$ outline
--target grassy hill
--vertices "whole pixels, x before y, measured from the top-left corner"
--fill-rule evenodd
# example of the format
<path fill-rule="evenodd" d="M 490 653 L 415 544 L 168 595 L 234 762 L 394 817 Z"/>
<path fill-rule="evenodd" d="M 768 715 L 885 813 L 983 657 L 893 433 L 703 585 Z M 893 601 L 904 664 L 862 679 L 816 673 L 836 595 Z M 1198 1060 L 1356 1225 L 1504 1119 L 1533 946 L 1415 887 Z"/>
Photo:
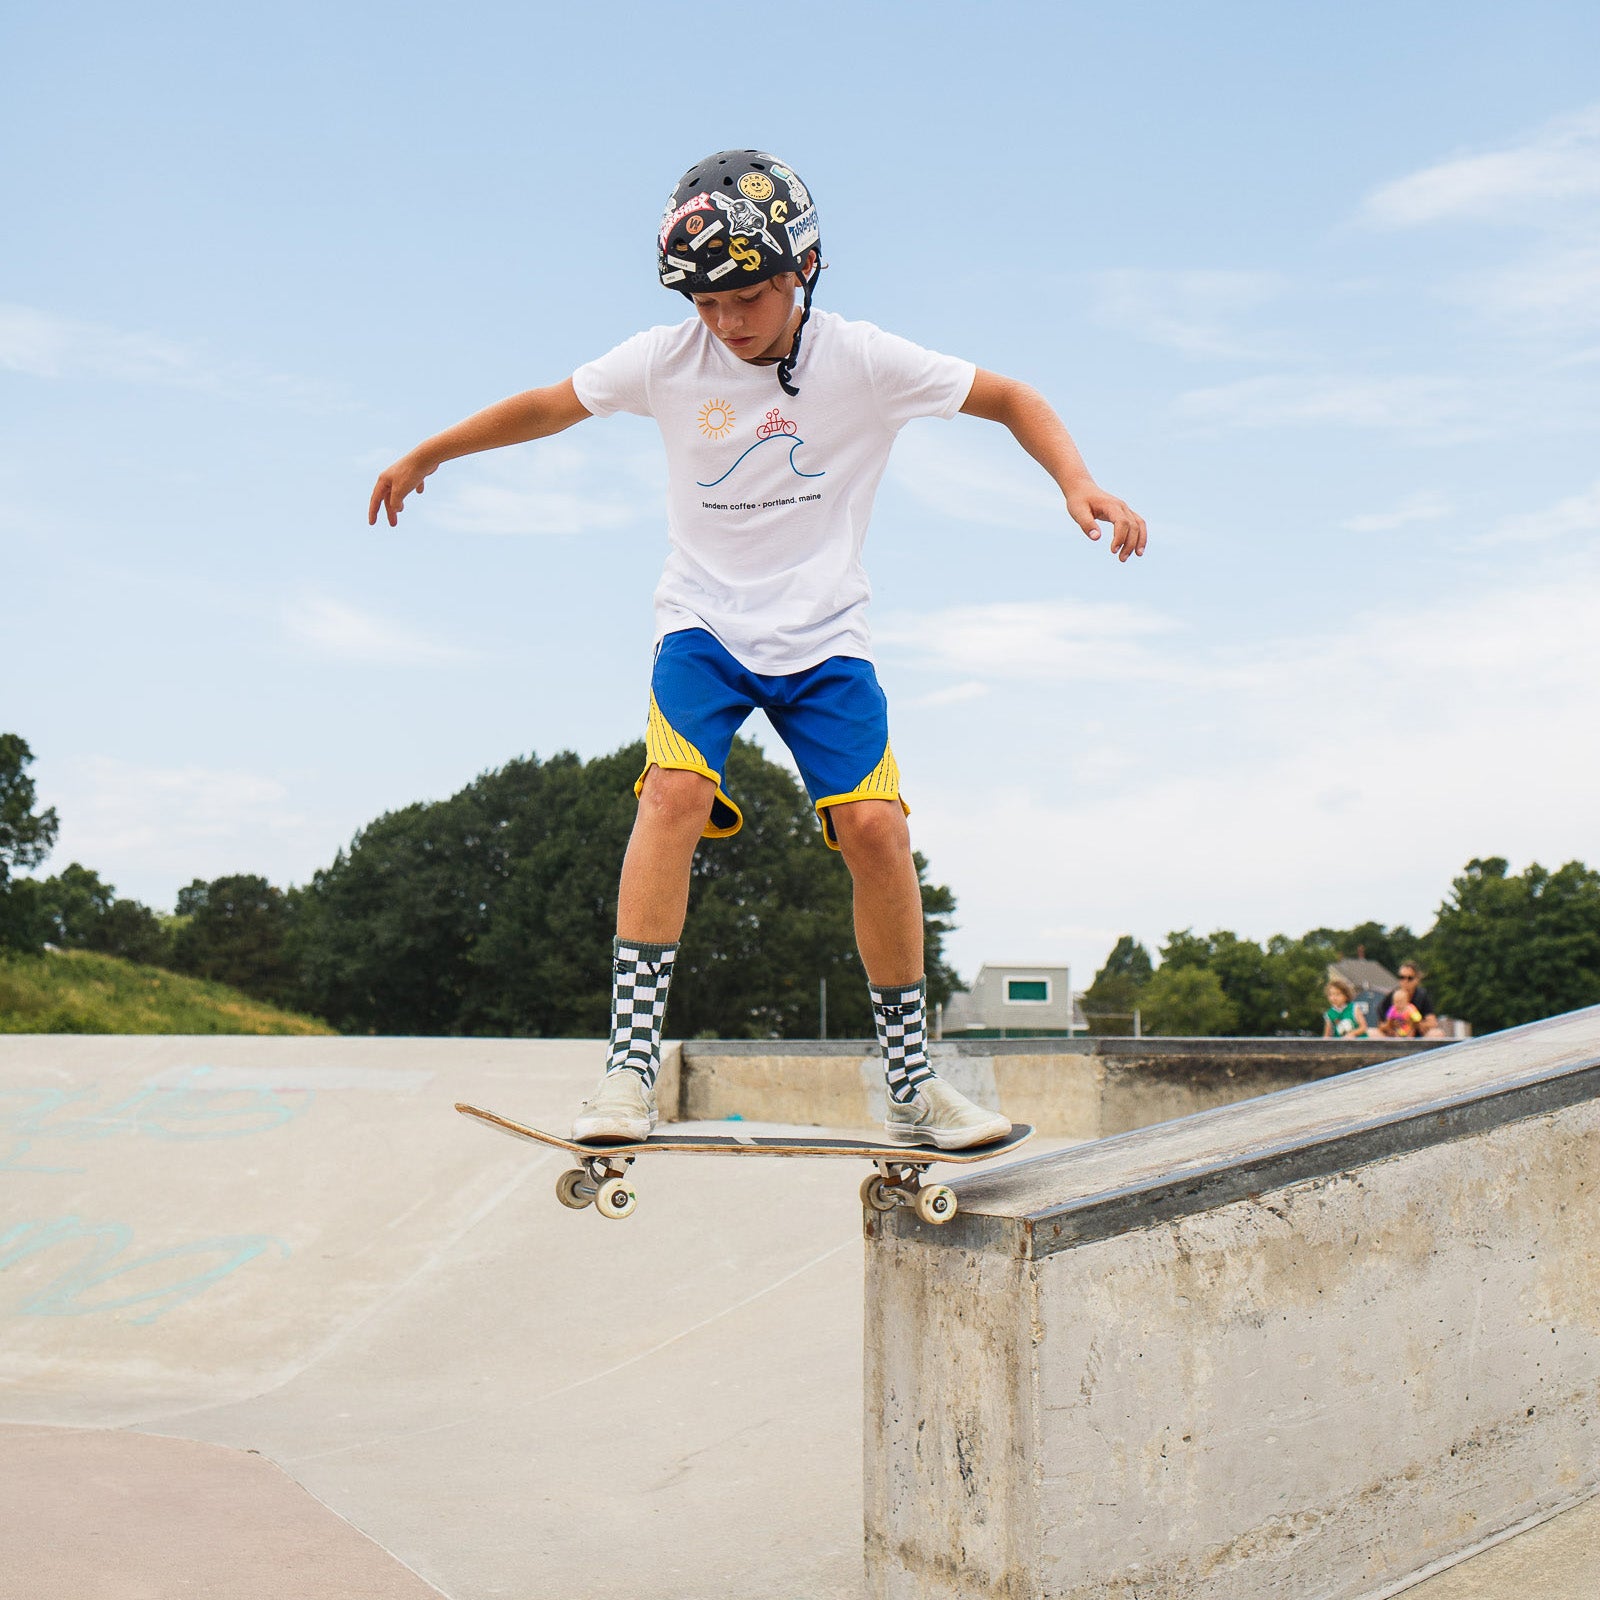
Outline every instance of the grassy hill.
<path fill-rule="evenodd" d="M 98 954 L 76 951 L 33 956 L 0 956 L 0 1033 L 196 1034 L 315 1035 L 335 1032 L 318 1020 L 274 1008 L 229 987 Z"/>

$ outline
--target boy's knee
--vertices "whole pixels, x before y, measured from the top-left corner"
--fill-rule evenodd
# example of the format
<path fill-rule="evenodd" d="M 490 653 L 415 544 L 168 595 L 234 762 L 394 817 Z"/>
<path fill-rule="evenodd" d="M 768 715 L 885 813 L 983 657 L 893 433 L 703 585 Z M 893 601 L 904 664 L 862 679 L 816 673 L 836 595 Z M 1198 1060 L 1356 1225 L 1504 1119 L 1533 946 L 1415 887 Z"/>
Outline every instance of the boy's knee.
<path fill-rule="evenodd" d="M 910 856 L 909 831 L 903 810 L 898 800 L 862 800 L 842 803 L 829 808 L 834 833 L 848 864 Z"/>
<path fill-rule="evenodd" d="M 677 825 L 703 827 L 709 817 L 716 790 L 715 784 L 701 773 L 653 766 L 647 772 L 639 798 L 640 814 L 670 826 Z"/>

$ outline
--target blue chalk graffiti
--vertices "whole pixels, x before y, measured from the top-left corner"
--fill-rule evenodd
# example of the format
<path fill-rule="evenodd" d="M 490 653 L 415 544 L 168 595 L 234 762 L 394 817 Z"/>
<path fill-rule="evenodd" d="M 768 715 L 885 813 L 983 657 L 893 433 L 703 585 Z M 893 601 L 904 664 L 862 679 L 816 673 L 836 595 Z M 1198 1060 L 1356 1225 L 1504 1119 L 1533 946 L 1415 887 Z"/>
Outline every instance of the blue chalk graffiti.
<path fill-rule="evenodd" d="M 141 1325 L 153 1322 L 274 1248 L 286 1259 L 291 1252 L 286 1242 L 267 1235 L 241 1235 L 200 1240 L 131 1259 L 123 1259 L 134 1243 L 132 1229 L 121 1223 L 89 1223 L 75 1216 L 18 1224 L 0 1233 L 0 1272 L 56 1247 L 87 1243 L 90 1248 L 73 1267 L 57 1276 L 45 1289 L 28 1297 L 15 1308 L 20 1315 L 65 1317 L 124 1311 L 143 1305 L 147 1310 L 127 1320 Z M 92 1294 L 133 1273 L 152 1272 L 158 1274 L 169 1268 L 166 1282 L 108 1298 L 89 1299 Z M 213 1257 L 210 1267 L 184 1272 L 189 1263 L 201 1262 Z M 172 1269 L 186 1275 L 170 1277 Z"/>
<path fill-rule="evenodd" d="M 98 1110 L 88 1109 L 102 1092 L 97 1086 L 70 1091 L 52 1088 L 0 1089 L 0 1130 L 10 1133 L 10 1149 L 0 1156 L 0 1172 L 62 1173 L 81 1172 L 82 1168 L 24 1163 L 35 1141 L 47 1139 L 81 1143 L 127 1135 L 185 1142 L 243 1137 L 275 1129 L 306 1113 L 313 1101 L 314 1090 L 234 1089 L 208 1088 L 205 1081 L 214 1069 L 203 1066 L 189 1069 L 176 1084 L 147 1086 L 112 1105 Z M 73 1107 L 85 1107 L 80 1115 L 61 1115 Z"/>

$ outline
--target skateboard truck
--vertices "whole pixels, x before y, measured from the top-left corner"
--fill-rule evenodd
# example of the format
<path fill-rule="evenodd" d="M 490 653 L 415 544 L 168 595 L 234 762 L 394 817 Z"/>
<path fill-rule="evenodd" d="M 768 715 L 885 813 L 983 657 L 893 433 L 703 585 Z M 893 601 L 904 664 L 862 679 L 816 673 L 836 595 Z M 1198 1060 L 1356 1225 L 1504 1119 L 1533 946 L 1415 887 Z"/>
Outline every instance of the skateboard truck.
<path fill-rule="evenodd" d="M 627 1176 L 634 1158 L 630 1156 L 608 1154 L 602 1151 L 585 1159 L 583 1167 L 563 1172 L 557 1180 L 556 1193 L 561 1204 L 572 1209 L 583 1209 L 592 1204 L 600 1215 L 615 1220 L 621 1220 L 632 1214 L 637 1204 L 637 1193 Z"/>
<path fill-rule="evenodd" d="M 903 1206 L 914 1210 L 923 1222 L 934 1225 L 941 1225 L 951 1220 L 958 1210 L 956 1193 L 944 1184 L 925 1184 L 922 1180 L 932 1162 L 927 1161 L 878 1159 L 874 1163 L 876 1171 L 865 1179 L 859 1189 L 863 1205 L 883 1213 Z"/>

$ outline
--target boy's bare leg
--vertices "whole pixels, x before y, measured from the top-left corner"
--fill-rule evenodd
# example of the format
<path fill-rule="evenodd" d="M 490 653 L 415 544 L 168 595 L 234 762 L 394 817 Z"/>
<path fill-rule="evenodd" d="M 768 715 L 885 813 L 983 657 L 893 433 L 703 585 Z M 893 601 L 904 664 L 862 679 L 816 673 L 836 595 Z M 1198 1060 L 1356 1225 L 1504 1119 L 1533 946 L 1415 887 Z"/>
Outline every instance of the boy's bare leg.
<path fill-rule="evenodd" d="M 907 823 L 899 801 L 863 799 L 830 807 L 836 839 L 853 879 L 854 919 L 858 947 L 870 982 L 883 988 L 916 984 L 924 975 L 923 914 L 920 890 Z"/>
<path fill-rule="evenodd" d="M 646 1140 L 658 1122 L 655 1085 L 660 1063 L 661 1035 L 677 945 L 685 920 L 691 865 L 715 795 L 715 785 L 701 774 L 651 767 L 644 782 L 622 872 L 612 966 L 611 1037 L 604 1079 L 573 1121 L 574 1139 Z"/>
<path fill-rule="evenodd" d="M 715 796 L 715 785 L 700 773 L 651 767 L 646 776 L 621 875 L 616 932 L 621 938 L 653 944 L 672 945 L 680 939 L 685 921 L 692 863 Z"/>
<path fill-rule="evenodd" d="M 944 1149 L 960 1149 L 1002 1138 L 1012 1127 L 1007 1118 L 970 1101 L 934 1073 L 926 1049 L 926 994 L 921 893 L 904 814 L 898 801 L 861 800 L 832 807 L 833 829 L 853 878 L 856 938 L 871 987 L 875 1026 L 883 1059 L 888 1099 L 885 1133 L 900 1144 L 933 1144 Z"/>

